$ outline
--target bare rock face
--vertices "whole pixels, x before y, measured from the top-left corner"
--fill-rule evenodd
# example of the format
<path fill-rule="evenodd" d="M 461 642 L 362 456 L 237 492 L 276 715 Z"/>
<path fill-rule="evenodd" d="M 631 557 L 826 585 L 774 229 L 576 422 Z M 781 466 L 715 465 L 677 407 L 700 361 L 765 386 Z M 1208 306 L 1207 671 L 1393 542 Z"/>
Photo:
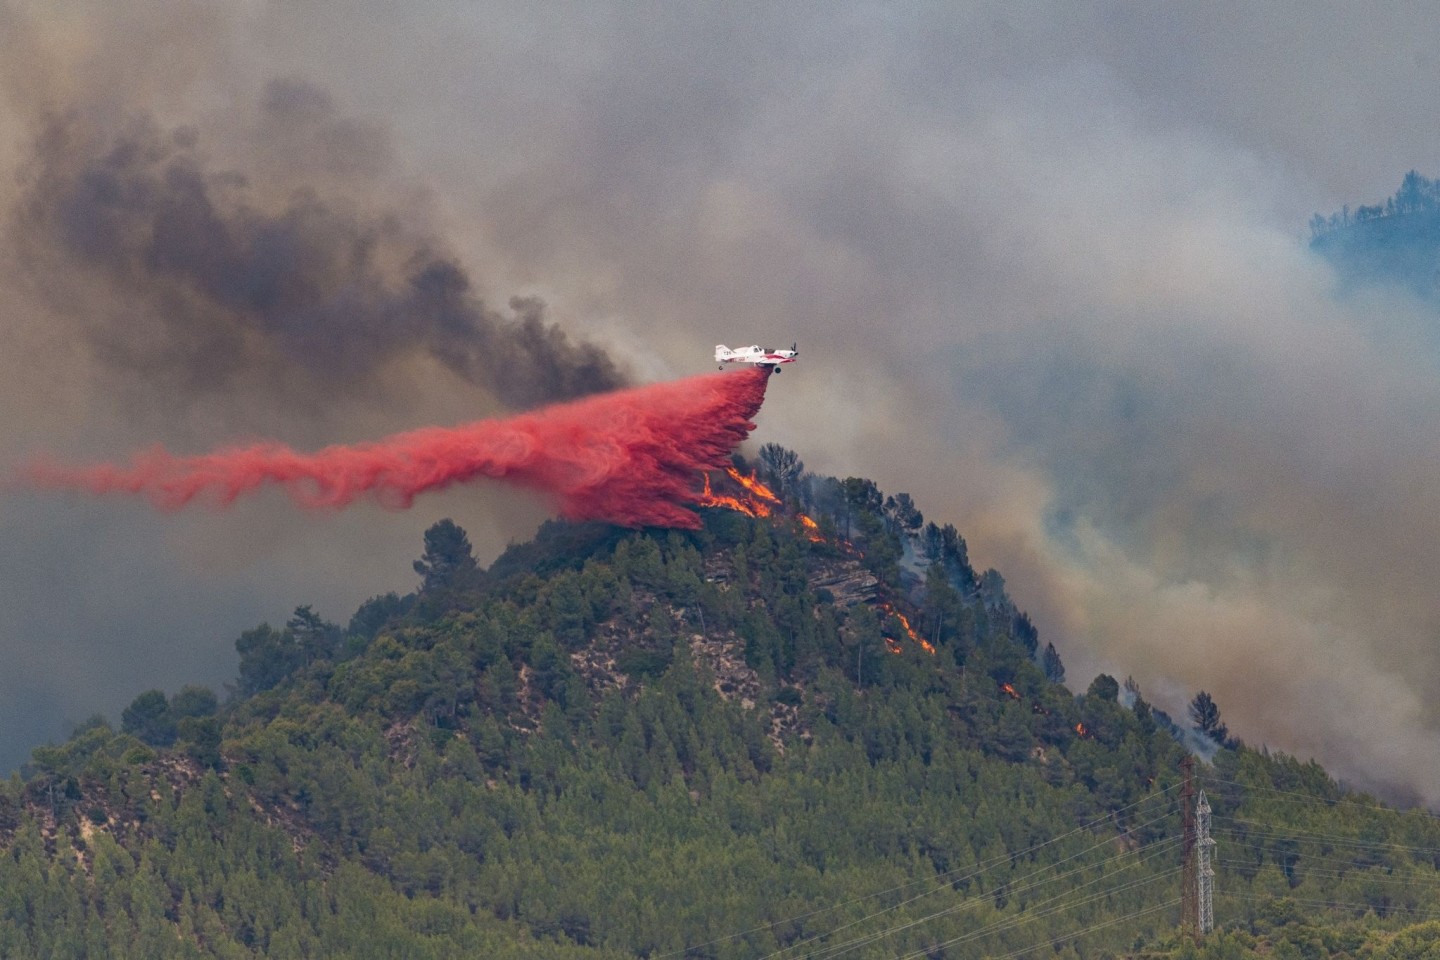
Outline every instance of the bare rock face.
<path fill-rule="evenodd" d="M 706 637 L 697 633 L 691 636 L 690 649 L 694 662 L 714 678 L 712 686 L 723 699 L 738 701 L 744 710 L 753 710 L 760 706 L 764 693 L 759 674 L 744 661 L 744 641 L 732 633 L 719 637 Z M 770 703 L 767 736 L 778 753 L 784 755 L 787 743 L 798 740 L 809 743 L 813 736 L 804 723 L 799 705 L 776 700 Z M 781 687 L 798 691 L 792 699 L 803 700 L 803 688 L 798 685 L 785 683 Z"/>
<path fill-rule="evenodd" d="M 778 753 L 784 753 L 788 744 L 812 741 L 802 706 L 810 695 L 802 684 L 782 683 L 780 690 L 769 690 L 745 659 L 745 639 L 733 630 L 706 632 L 693 610 L 673 607 L 645 589 L 636 587 L 632 597 L 634 614 L 614 617 L 593 627 L 583 648 L 569 652 L 571 665 L 594 691 L 616 690 L 629 697 L 644 685 L 645 679 L 627 674 L 620 666 L 626 651 L 653 644 L 657 632 L 687 638 L 690 657 L 718 695 L 748 711 L 759 709 L 769 713 L 767 734 Z M 854 555 L 815 561 L 807 581 L 812 589 L 828 593 L 827 599 L 840 609 L 882 602 L 882 584 Z M 728 551 L 706 557 L 702 578 L 724 592 L 739 590 L 749 595 L 751 585 L 740 580 Z M 524 668 L 520 672 L 522 711 L 537 730 L 540 710 L 529 710 L 529 679 Z M 748 595 L 747 604 L 753 608 L 764 604 L 760 599 Z"/>
<path fill-rule="evenodd" d="M 585 647 L 570 654 L 570 659 L 573 666 L 591 688 L 599 692 L 615 689 L 625 692 L 637 686 L 633 680 L 619 668 L 618 659 L 626 644 L 635 641 L 637 632 L 634 624 L 627 621 L 611 620 L 598 626 Z"/>
<path fill-rule="evenodd" d="M 399 764 L 406 769 L 413 769 L 418 751 L 414 721 L 395 721 L 388 726 L 384 732 L 384 736 L 387 746 L 387 756 L 391 761 Z"/>
<path fill-rule="evenodd" d="M 706 558 L 703 565 L 704 577 L 707 582 L 713 583 L 728 584 L 733 574 L 733 569 L 727 556 L 718 554 Z"/>
<path fill-rule="evenodd" d="M 758 674 L 746 664 L 744 657 L 744 642 L 731 633 L 727 635 L 709 638 L 696 634 L 692 636 L 690 644 L 691 653 L 696 663 L 707 668 L 714 679 L 713 687 L 724 700 L 738 700 L 744 709 L 753 709 L 760 695 L 761 685 Z"/>
<path fill-rule="evenodd" d="M 809 576 L 809 584 L 813 590 L 829 590 L 837 607 L 848 608 L 858 604 L 874 602 L 878 597 L 881 582 L 855 559 L 845 559 L 820 566 Z"/>

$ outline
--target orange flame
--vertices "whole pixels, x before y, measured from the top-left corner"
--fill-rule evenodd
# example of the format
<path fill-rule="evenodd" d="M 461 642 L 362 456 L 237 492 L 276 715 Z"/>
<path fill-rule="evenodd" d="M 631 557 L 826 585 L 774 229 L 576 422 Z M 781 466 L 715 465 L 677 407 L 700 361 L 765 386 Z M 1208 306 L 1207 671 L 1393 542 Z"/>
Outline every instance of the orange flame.
<path fill-rule="evenodd" d="M 1092 738 L 1088 730 L 1082 722 L 1077 722 L 1074 728 L 1078 735 L 1083 738 Z"/>
<path fill-rule="evenodd" d="M 704 476 L 704 487 L 698 502 L 703 507 L 722 507 L 740 512 L 751 517 L 768 517 L 772 512 L 771 507 L 765 503 L 754 501 L 744 501 L 732 496 L 716 494 L 712 490 L 709 474 Z M 726 471 L 736 475 L 732 467 Z"/>
<path fill-rule="evenodd" d="M 758 479 L 754 472 L 746 476 L 733 467 L 726 467 L 725 474 L 751 496 L 739 497 L 714 493 L 708 473 L 704 475 L 704 487 L 698 501 L 700 506 L 730 509 L 754 518 L 769 517 L 782 502 L 770 488 Z M 797 518 L 804 529 L 807 539 L 815 544 L 825 542 L 817 522 L 804 514 L 797 514 Z"/>
<path fill-rule="evenodd" d="M 754 518 L 770 517 L 782 502 L 770 488 L 758 480 L 754 471 L 747 477 L 732 466 L 725 469 L 725 474 L 751 496 L 742 498 L 714 492 L 709 474 L 704 474 L 703 489 L 698 500 L 699 505 L 705 507 L 719 507 L 733 510 Z M 881 609 L 898 620 L 907 637 L 932 656 L 936 654 L 935 645 L 917 635 L 906 616 L 887 603 L 881 603 Z M 796 516 L 810 542 L 825 542 L 816 521 L 803 513 L 797 513 Z M 887 648 L 893 655 L 903 653 L 903 647 L 893 638 L 885 637 Z M 844 545 L 853 551 L 854 546 L 845 540 Z"/>
<path fill-rule="evenodd" d="M 936 649 L 931 643 L 918 636 L 905 616 L 888 603 L 883 603 L 879 606 L 884 612 L 896 618 L 911 641 L 918 644 L 931 655 L 935 655 Z"/>
<path fill-rule="evenodd" d="M 819 532 L 819 526 L 816 521 L 803 513 L 797 515 L 800 523 L 805 530 L 806 536 L 809 541 L 815 543 L 819 543 L 824 542 L 824 538 Z"/>
<path fill-rule="evenodd" d="M 752 494 L 770 503 L 779 504 L 780 500 L 769 488 L 758 480 L 754 472 L 748 477 L 741 474 L 733 467 L 727 467 L 726 472 L 729 476 Z"/>
<path fill-rule="evenodd" d="M 1022 698 L 1011 684 L 1007 682 L 1000 685 L 1000 690 L 1013 699 L 1018 700 Z"/>

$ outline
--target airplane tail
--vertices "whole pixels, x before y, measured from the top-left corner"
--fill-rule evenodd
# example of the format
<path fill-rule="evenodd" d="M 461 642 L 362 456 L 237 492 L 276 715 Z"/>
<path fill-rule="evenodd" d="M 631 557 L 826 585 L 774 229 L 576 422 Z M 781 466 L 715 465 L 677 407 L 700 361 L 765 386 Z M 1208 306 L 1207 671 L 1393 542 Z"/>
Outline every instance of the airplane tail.
<path fill-rule="evenodd" d="M 724 344 L 718 344 L 715 348 L 715 359 L 717 362 L 722 360 L 733 352 Z"/>

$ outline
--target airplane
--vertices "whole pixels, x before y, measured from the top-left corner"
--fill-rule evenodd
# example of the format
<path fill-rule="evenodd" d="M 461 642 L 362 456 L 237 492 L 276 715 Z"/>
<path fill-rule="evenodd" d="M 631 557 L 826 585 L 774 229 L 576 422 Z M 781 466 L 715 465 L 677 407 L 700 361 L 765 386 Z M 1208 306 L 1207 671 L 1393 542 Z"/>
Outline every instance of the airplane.
<path fill-rule="evenodd" d="M 781 364 L 794 363 L 798 358 L 798 342 L 789 350 L 769 350 L 756 345 L 732 349 L 722 344 L 715 346 L 715 360 L 720 364 L 719 369 L 723 370 L 725 364 L 753 364 L 766 368 L 767 373 L 781 373 Z"/>

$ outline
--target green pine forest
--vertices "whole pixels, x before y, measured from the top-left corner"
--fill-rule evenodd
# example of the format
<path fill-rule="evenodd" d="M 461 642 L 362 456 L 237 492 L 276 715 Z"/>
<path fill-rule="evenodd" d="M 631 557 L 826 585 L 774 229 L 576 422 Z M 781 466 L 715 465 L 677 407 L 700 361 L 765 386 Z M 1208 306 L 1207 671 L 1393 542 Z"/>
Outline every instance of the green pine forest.
<path fill-rule="evenodd" d="M 767 444 L 753 466 L 778 501 L 731 491 L 764 517 L 713 507 L 694 533 L 553 523 L 482 570 L 462 529 L 442 520 L 416 546 L 417 591 L 372 598 L 342 626 L 303 606 L 282 626 L 260 625 L 238 637 L 239 673 L 229 690 L 141 691 L 116 723 L 96 716 L 61 744 L 41 747 L 0 792 L 0 958 L 600 958 L 1319 957 L 1440 957 L 1440 819 L 1344 790 L 1316 764 L 1247 746 L 1225 729 L 1219 704 L 1199 691 L 1187 717 L 1170 717 L 1149 705 L 1136 685 L 1101 674 L 1082 691 L 1067 686 L 1060 654 L 1040 637 L 997 573 L 972 569 L 963 536 L 866 480 L 811 476 L 793 453 Z M 1213 806 L 1216 931 L 1202 938 L 1182 926 L 1182 760 L 1198 752 L 1193 781 Z"/>

